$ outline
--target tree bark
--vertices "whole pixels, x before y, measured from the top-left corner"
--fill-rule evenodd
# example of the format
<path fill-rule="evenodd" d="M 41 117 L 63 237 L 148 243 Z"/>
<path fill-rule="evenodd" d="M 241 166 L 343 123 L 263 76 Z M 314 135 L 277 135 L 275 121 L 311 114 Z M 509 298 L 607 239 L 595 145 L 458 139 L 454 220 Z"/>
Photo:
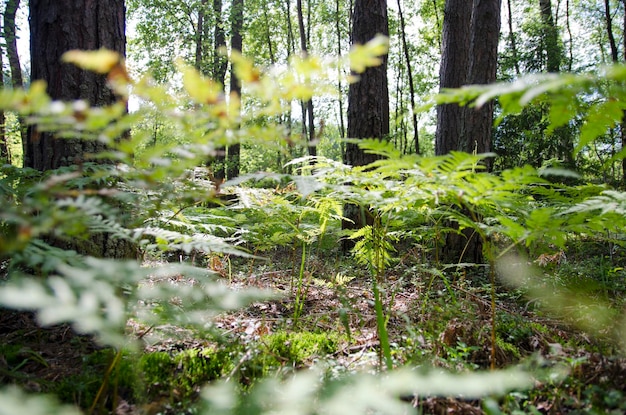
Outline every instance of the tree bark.
<path fill-rule="evenodd" d="M 409 84 L 409 89 L 411 108 L 413 131 L 413 143 L 416 154 L 420 154 L 419 135 L 418 121 L 417 114 L 415 110 L 415 89 L 410 55 L 406 38 L 405 25 L 405 21 L 402 10 L 401 0 L 397 0 L 398 11 L 400 23 L 400 30 L 405 61 L 407 68 L 407 72 Z"/>
<path fill-rule="evenodd" d="M 384 55 L 382 64 L 375 67 L 367 68 L 364 73 L 359 75 L 359 81 L 351 84 L 349 88 L 347 117 L 348 121 L 347 132 L 347 137 L 359 139 L 369 138 L 386 139 L 389 133 L 389 104 L 387 70 L 387 57 Z M 379 34 L 389 36 L 387 6 L 386 0 L 355 0 L 352 21 L 351 44 L 364 44 Z M 342 229 L 359 229 L 371 222 L 372 217 L 367 207 L 350 204 L 345 204 L 343 214 L 347 219 L 342 222 Z M 375 155 L 365 153 L 356 143 L 347 143 L 344 155 L 344 163 L 353 166 L 363 166 L 369 164 L 378 159 Z M 344 240 L 344 252 L 351 248 L 351 241 Z"/>
<path fill-rule="evenodd" d="M 338 65 L 338 98 L 337 98 L 339 109 L 339 134 L 342 141 L 346 136 L 346 130 L 344 118 L 343 92 L 343 88 L 341 78 L 341 69 Z M 341 29 L 340 8 L 340 0 L 336 0 L 335 21 L 335 26 L 337 38 L 337 55 L 340 59 L 342 55 L 342 33 Z"/>
<path fill-rule="evenodd" d="M 350 85 L 348 100 L 348 118 L 347 137 L 352 138 L 385 138 L 389 133 L 389 105 L 387 71 L 387 57 L 384 55 L 382 64 L 376 67 L 369 68 L 363 73 L 359 75 L 359 81 Z M 354 7 L 351 40 L 351 44 L 364 44 L 379 34 L 389 36 L 386 0 L 356 0 Z M 349 143 L 346 147 L 344 158 L 344 163 L 355 166 L 362 166 L 375 161 L 377 157 L 363 152 L 355 143 Z"/>
<path fill-rule="evenodd" d="M 468 84 L 490 84 L 496 81 L 498 55 L 497 54 L 499 37 L 501 25 L 501 0 L 474 0 L 474 8 L 472 16 L 469 67 Z M 469 152 L 486 153 L 491 151 L 494 102 L 490 101 L 480 108 L 466 108 L 466 123 L 461 150 Z"/>
<path fill-rule="evenodd" d="M 511 50 L 512 57 L 514 64 L 515 71 L 517 76 L 521 75 L 521 71 L 519 61 L 519 57 L 517 49 L 517 45 L 515 33 L 513 27 L 512 2 L 511 0 L 507 0 L 508 23 L 509 35 L 509 43 Z"/>
<path fill-rule="evenodd" d="M 58 100 L 86 100 L 93 106 L 102 106 L 115 102 L 115 96 L 108 86 L 104 76 L 80 69 L 72 65 L 61 63 L 61 57 L 65 52 L 73 49 L 94 50 L 104 47 L 125 55 L 125 13 L 124 0 L 30 0 L 31 80 L 44 80 L 48 83 L 47 91 L 51 98 Z M 98 142 L 69 139 L 57 139 L 51 134 L 38 131 L 36 126 L 29 128 L 26 143 L 24 165 L 40 170 L 54 169 L 63 166 L 80 163 L 88 156 L 104 149 L 104 145 Z"/>
<path fill-rule="evenodd" d="M 466 84 L 487 84 L 496 81 L 497 51 L 501 21 L 500 17 L 501 0 L 476 0 L 472 2 L 460 0 L 447 0 L 444 13 L 442 62 L 440 73 L 440 88 L 457 88 Z M 441 155 L 454 151 L 464 151 L 470 153 L 483 153 L 491 151 L 491 141 L 493 117 L 493 103 L 488 103 L 479 109 L 469 108 L 462 108 L 455 104 L 442 105 L 437 108 L 436 154 Z M 446 262 L 466 262 L 483 263 L 483 244 L 480 235 L 471 228 L 460 231 L 447 233 L 445 245 L 441 251 L 441 259 Z M 468 208 L 461 213 L 479 221 Z M 450 227 L 459 229 L 457 223 L 450 223 Z"/>
<path fill-rule="evenodd" d="M 303 110 L 305 108 L 306 118 L 303 113 L 303 130 L 308 142 L 308 151 L 310 156 L 317 156 L 316 147 L 314 144 L 315 136 L 314 113 L 314 105 L 312 99 L 311 99 L 303 103 Z M 297 9 L 299 29 L 301 50 L 303 56 L 308 56 L 308 38 L 307 31 L 304 24 L 304 20 L 302 4 L 302 0 L 297 0 Z M 310 7 L 310 0 L 308 6 Z"/>
<path fill-rule="evenodd" d="M 241 52 L 243 47 L 243 39 L 242 35 L 243 25 L 244 0 L 232 0 L 231 13 L 231 50 L 236 50 Z M 240 144 L 238 143 L 228 147 L 226 167 L 227 178 L 231 179 L 239 175 L 240 167 Z M 234 70 L 231 67 L 230 94 L 232 99 L 240 99 L 241 91 L 241 86 L 240 81 L 237 77 Z"/>
<path fill-rule="evenodd" d="M 107 85 L 105 77 L 61 62 L 61 56 L 67 51 L 75 49 L 94 50 L 105 48 L 118 52 L 123 56 L 125 52 L 125 0 L 30 0 L 31 67 L 33 80 L 43 80 L 47 82 L 47 91 L 52 99 L 68 101 L 85 100 L 92 106 L 103 106 L 116 102 L 116 97 Z M 28 128 L 28 138 L 26 142 L 25 165 L 42 171 L 80 163 L 88 157 L 104 149 L 104 144 L 76 139 L 60 139 L 49 133 L 38 131 L 36 126 Z M 113 238 L 109 233 L 94 233 L 86 241 L 61 241 L 53 237 L 49 242 L 64 249 L 73 249 L 90 256 L 114 258 L 131 258 L 137 256 L 133 242 Z"/>
<path fill-rule="evenodd" d="M 8 163 L 6 164 L 11 164 L 11 159 L 8 146 L 5 126 L 6 118 L 4 110 L 0 110 L 0 163 L 3 164 Z M 3 52 L 0 47 L 0 69 L 3 65 Z M 0 79 L 0 86 L 4 88 L 5 87 L 5 83 L 4 79 Z"/>
<path fill-rule="evenodd" d="M 16 26 L 15 17 L 20 5 L 20 0 L 8 0 L 6 4 L 3 18 L 4 26 L 4 35 L 11 74 L 11 83 L 13 88 L 23 88 L 23 82 L 22 69 L 18 52 Z M 23 147 L 27 139 L 27 134 L 26 123 L 22 117 L 18 117 L 19 131 Z M 4 126 L 5 119 L 3 115 L 2 124 Z M 11 156 L 8 152 L 8 145 L 7 148 L 7 156 Z"/>
<path fill-rule="evenodd" d="M 548 72 L 555 73 L 560 72 L 561 58 L 561 52 L 559 44 L 559 36 L 557 27 L 556 27 L 552 13 L 551 0 L 539 0 L 540 12 L 543 26 L 546 57 L 546 68 Z"/>
<path fill-rule="evenodd" d="M 442 42 L 442 55 L 440 69 L 440 89 L 459 88 L 467 83 L 467 70 L 469 66 L 470 32 L 472 9 L 472 2 L 467 0 L 446 0 L 444 11 Z M 457 104 L 445 104 L 437 107 L 437 124 L 435 142 L 435 154 L 442 155 L 454 151 L 464 150 L 461 141 L 464 131 L 464 124 L 463 109 Z"/>
<path fill-rule="evenodd" d="M 223 26 L 222 9 L 222 0 L 213 0 L 213 10 L 215 23 L 214 34 L 214 55 L 212 73 L 213 79 L 224 86 L 225 82 L 228 62 L 226 58 L 220 53 L 220 49 L 226 47 L 226 40 L 225 31 Z M 214 175 L 215 179 L 222 182 L 226 176 L 226 148 L 222 148 L 217 149 L 214 161 L 215 170 Z"/>
<path fill-rule="evenodd" d="M 196 45 L 195 56 L 195 61 L 194 65 L 197 70 L 202 73 L 206 75 L 208 71 L 207 70 L 205 62 L 205 54 L 204 52 L 206 48 L 205 43 L 206 45 L 207 40 L 205 37 L 205 26 L 206 10 L 207 0 L 202 0 L 199 7 L 198 12 L 196 26 L 195 41 Z"/>

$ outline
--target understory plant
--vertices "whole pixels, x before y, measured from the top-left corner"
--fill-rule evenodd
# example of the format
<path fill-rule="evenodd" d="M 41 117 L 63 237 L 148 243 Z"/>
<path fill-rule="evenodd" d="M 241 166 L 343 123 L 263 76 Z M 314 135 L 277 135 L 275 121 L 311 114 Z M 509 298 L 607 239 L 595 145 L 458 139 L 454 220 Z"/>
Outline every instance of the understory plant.
<path fill-rule="evenodd" d="M 28 91 L 1 91 L 0 106 L 61 137 L 104 141 L 110 149 L 91 162 L 46 173 L 4 165 L 0 173 L 0 256 L 11 265 L 0 289 L 0 302 L 3 306 L 34 311 L 41 324 L 70 323 L 76 332 L 95 336 L 100 345 L 116 348 L 119 357 L 124 349 L 139 349 L 141 336 L 127 334 L 129 320 L 149 330 L 171 324 L 211 338 L 219 348 L 222 334 L 213 324 L 216 315 L 274 296 L 271 292 L 251 289 L 233 290 L 207 269 L 181 263 L 146 267 L 134 259 L 97 258 L 84 249 L 104 234 L 113 242 L 133 244 L 141 254 L 157 253 L 252 256 L 277 244 L 302 243 L 294 319 L 302 313 L 306 253 L 327 234 L 330 221 L 340 221 L 342 204 L 356 202 L 373 214 L 374 224 L 353 233 L 355 256 L 370 268 L 379 337 L 387 373 L 357 373 L 338 378 L 323 376 L 323 366 L 296 373 L 286 379 L 267 378 L 245 391 L 229 378 L 218 380 L 201 391 L 199 414 L 292 413 L 357 414 L 369 412 L 396 414 L 412 410 L 406 401 L 415 397 L 448 396 L 475 399 L 531 389 L 538 379 L 559 379 L 563 373 L 556 368 L 541 372 L 532 367 L 452 374 L 436 370 L 424 372 L 413 367 L 393 369 L 381 288 L 396 245 L 424 239 L 423 230 L 432 228 L 430 235 L 469 229 L 481 237 L 492 259 L 491 270 L 545 303 L 555 312 L 566 308 L 570 318 L 598 336 L 608 332 L 615 343 L 624 342 L 625 317 L 605 303 L 590 303 L 570 290 L 543 291 L 542 276 L 528 261 L 563 247 L 573 235 L 621 235 L 626 224 L 626 193 L 605 186 L 581 184 L 573 186 L 560 183 L 558 178 L 573 173 L 556 170 L 520 167 L 495 174 L 483 170 L 485 155 L 455 153 L 431 158 L 402 154 L 389 143 L 364 139 L 361 147 L 382 157 L 370 166 L 357 168 L 319 157 L 294 160 L 295 164 L 307 164 L 306 174 L 276 176 L 295 184 L 288 197 L 280 197 L 281 207 L 250 202 L 252 193 L 235 181 L 223 183 L 196 177 L 196 168 L 224 146 L 249 141 L 282 148 L 283 125 L 265 121 L 280 114 L 294 100 L 308 100 L 332 80 L 338 65 L 364 68 L 378 63 L 387 46 L 380 37 L 355 49 L 349 57 L 328 63 L 316 57 L 294 57 L 290 68 L 263 72 L 237 54 L 231 57 L 250 100 L 221 96 L 221 86 L 188 67 L 179 67 L 183 88 L 174 94 L 148 77 L 133 82 L 126 76 L 110 79 L 121 101 L 108 108 L 89 108 L 78 114 L 72 103 L 51 102 L 40 82 L 34 82 Z M 596 94 L 598 82 L 622 84 L 626 71 L 619 67 L 599 76 L 534 78 L 509 85 L 469 88 L 439 97 L 439 102 L 473 102 L 478 105 L 498 95 L 505 111 L 516 112 L 532 99 L 554 99 L 553 126 L 566 124 L 561 97 Z M 142 131 L 120 140 L 145 114 L 144 110 L 126 114 L 125 103 L 131 87 L 134 94 L 151 105 L 150 112 L 168 119 L 186 139 L 145 146 L 152 138 Z M 601 131 L 621 121 L 624 91 L 616 86 L 601 104 L 592 106 L 577 150 L 582 151 Z M 77 410 L 37 396 L 26 396 L 17 388 L 0 389 L 0 413 L 75 414 Z M 105 50 L 90 53 L 74 52 L 65 59 L 103 73 L 124 70 Z M 221 197 L 228 187 L 239 197 L 232 206 L 224 206 Z M 253 218 L 270 217 L 271 241 L 263 240 L 264 225 Z M 469 353 L 468 345 L 456 344 L 456 353 Z M 607 110 L 610 120 L 599 115 Z"/>

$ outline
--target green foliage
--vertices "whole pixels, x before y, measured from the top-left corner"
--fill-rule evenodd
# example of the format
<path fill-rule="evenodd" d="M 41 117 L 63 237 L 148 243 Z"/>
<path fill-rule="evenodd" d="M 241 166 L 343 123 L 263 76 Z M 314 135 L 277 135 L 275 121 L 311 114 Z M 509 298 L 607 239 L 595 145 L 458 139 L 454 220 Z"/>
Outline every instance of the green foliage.
<path fill-rule="evenodd" d="M 0 256 L 11 261 L 10 273 L 0 287 L 0 303 L 11 308 L 33 310 L 42 324 L 71 323 L 77 332 L 94 335 L 101 344 L 117 347 L 121 362 L 117 372 L 124 382 L 132 382 L 129 360 L 121 351 L 138 341 L 126 333 L 129 318 L 149 328 L 172 324 L 208 336 L 216 334 L 211 322 L 216 315 L 273 296 L 263 291 L 230 289 L 208 270 L 187 265 L 144 267 L 135 261 L 99 257 L 67 244 L 75 240 L 94 241 L 94 235 L 106 235 L 109 243 L 133 242 L 143 254 L 250 255 L 279 247 L 302 246 L 297 307 L 303 306 L 306 253 L 337 229 L 344 203 L 358 202 L 373 218 L 373 224 L 346 236 L 356 240 L 354 255 L 371 269 L 379 339 L 387 367 L 392 370 L 391 348 L 386 327 L 388 316 L 384 298 L 387 271 L 399 246 L 419 242 L 435 253 L 449 232 L 470 230 L 484 241 L 488 257 L 512 284 L 591 333 L 619 343 L 625 339 L 623 317 L 610 303 L 583 296 L 568 284 L 546 284 L 545 275 L 529 266 L 526 258 L 507 255 L 522 250 L 533 259 L 564 248 L 573 240 L 590 234 L 620 247 L 619 235 L 626 224 L 624 193 L 604 186 L 560 184 L 564 170 L 520 167 L 493 174 L 485 171 L 483 160 L 490 155 L 455 153 L 432 158 L 403 154 L 388 143 L 365 139 L 363 148 L 382 157 L 370 166 L 351 167 L 323 157 L 292 160 L 288 167 L 302 166 L 296 175 L 254 174 L 224 183 L 215 182 L 207 170 L 197 169 L 222 146 L 237 143 L 265 143 L 280 152 L 291 143 L 279 142 L 284 130 L 269 120 L 279 116 L 293 99 L 307 99 L 319 91 L 326 91 L 338 68 L 364 68 L 375 63 L 387 48 L 381 38 L 358 48 L 347 58 L 327 65 L 317 57 L 294 58 L 289 69 L 280 68 L 264 73 L 237 54 L 231 58 L 254 103 L 243 112 L 240 100 L 220 96 L 216 83 L 181 65 L 183 90 L 174 95 L 147 76 L 132 84 L 133 92 L 152 106 L 127 115 L 122 101 L 106 109 L 89 109 L 80 104 L 50 102 L 43 85 L 35 82 L 29 91 L 0 92 L 0 105 L 61 136 L 104 141 L 110 150 L 96 157 L 108 163 L 82 165 L 43 173 L 3 165 L 0 180 Z M 388 371 L 384 376 L 359 373 L 333 380 L 316 370 L 297 372 L 285 379 L 255 379 L 275 367 L 296 366 L 337 350 L 338 339 L 327 333 L 278 333 L 263 337 L 257 348 L 249 348 L 236 365 L 226 348 L 193 350 L 178 354 L 150 353 L 137 358 L 137 372 L 150 396 L 159 396 L 157 384 L 167 380 L 185 399 L 197 395 L 199 384 L 234 372 L 253 374 L 253 386 L 243 389 L 223 379 L 201 391 L 201 413 L 399 413 L 407 408 L 398 397 L 461 396 L 468 399 L 532 388 L 535 382 L 528 370 L 515 368 L 485 373 L 418 372 L 414 367 Z M 549 109 L 551 128 L 563 127 L 568 121 L 561 112 L 574 113 L 559 97 L 600 96 L 583 116 L 585 132 L 577 144 L 580 152 L 616 123 L 621 106 L 607 103 L 622 98 L 621 84 L 626 72 L 618 67 L 600 76 L 537 77 L 505 85 L 467 88 L 440 96 L 440 102 L 463 101 L 479 104 L 498 96 L 505 115 L 517 113 L 535 98 L 555 103 Z M 117 139 L 147 114 L 163 120 L 184 139 L 157 140 L 145 129 L 135 129 L 127 140 Z M 504 320 L 498 326 L 494 310 L 492 347 L 507 348 L 533 328 Z M 14 411 L 17 396 L 34 414 L 45 413 L 48 402 L 9 390 L 0 393 L 0 409 Z M 461 366 L 477 346 L 462 341 L 446 344 L 449 360 Z M 80 54 L 74 58 L 102 71 L 108 60 Z M 131 85 L 123 80 L 111 81 L 123 98 Z M 444 271 L 436 270 L 447 291 L 454 289 Z M 457 303 L 455 292 L 432 304 Z M 223 194 L 236 194 L 237 202 L 222 205 Z M 193 284 L 176 284 L 177 278 L 188 278 Z M 612 406 L 619 395 L 606 393 Z M 616 88 L 599 88 L 609 82 Z"/>
<path fill-rule="evenodd" d="M 333 333 L 291 332 L 280 331 L 263 337 L 260 341 L 258 353 L 251 361 L 248 366 L 262 366 L 264 374 L 269 374 L 272 368 L 281 367 L 292 367 L 297 368 L 302 367 L 304 363 L 312 361 L 316 359 L 323 359 L 325 356 L 336 352 L 339 341 L 337 334 Z"/>
<path fill-rule="evenodd" d="M 219 378 L 231 370 L 233 365 L 228 349 L 219 350 L 209 348 L 205 349 L 190 349 L 173 355 L 166 352 L 160 352 L 146 353 L 140 357 L 135 367 L 128 369 L 141 381 L 133 386 L 139 402 L 146 403 L 154 402 L 164 395 L 168 396 L 170 403 L 184 402 L 188 405 L 198 393 L 200 386 L 208 382 Z"/>

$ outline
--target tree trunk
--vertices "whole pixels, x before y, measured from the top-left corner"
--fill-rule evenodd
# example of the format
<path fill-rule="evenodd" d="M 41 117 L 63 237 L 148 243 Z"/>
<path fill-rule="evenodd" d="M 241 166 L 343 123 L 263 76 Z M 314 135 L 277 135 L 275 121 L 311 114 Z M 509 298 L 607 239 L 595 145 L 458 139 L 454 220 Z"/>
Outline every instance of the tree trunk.
<path fill-rule="evenodd" d="M 548 72 L 555 73 L 560 72 L 561 58 L 561 52 L 559 44 L 559 39 L 558 28 L 556 27 L 552 13 L 551 0 L 539 0 L 540 12 L 543 26 L 546 57 L 546 68 Z"/>
<path fill-rule="evenodd" d="M 348 121 L 347 132 L 347 137 L 360 139 L 369 138 L 385 139 L 389 133 L 389 104 L 387 70 L 387 57 L 385 56 L 381 65 L 369 68 L 360 75 L 359 81 L 351 84 L 349 88 L 347 117 Z M 352 22 L 351 44 L 364 44 L 379 34 L 388 35 L 388 17 L 386 0 L 355 0 Z M 343 220 L 342 229 L 358 229 L 371 222 L 371 216 L 367 208 L 347 203 L 344 207 L 344 216 L 349 220 Z M 376 160 L 377 156 L 365 153 L 356 143 L 347 143 L 344 155 L 344 163 L 353 166 L 363 166 L 371 163 Z M 350 240 L 344 242 L 344 251 L 351 248 Z"/>
<path fill-rule="evenodd" d="M 213 11 L 215 23 L 214 34 L 214 55 L 212 73 L 213 79 L 218 82 L 223 86 L 225 83 L 228 61 L 220 52 L 221 49 L 226 47 L 226 40 L 225 31 L 223 26 L 222 9 L 222 0 L 213 0 Z M 226 176 L 226 148 L 222 148 L 217 149 L 214 161 L 214 177 L 219 181 L 223 181 Z"/>
<path fill-rule="evenodd" d="M 67 51 L 75 49 L 92 50 L 106 48 L 125 55 L 125 9 L 124 0 L 30 0 L 31 74 L 32 80 L 46 80 L 47 90 L 52 99 L 69 101 L 83 99 L 93 106 L 102 106 L 116 102 L 115 94 L 108 88 L 105 76 L 80 69 L 72 65 L 61 63 L 61 56 Z M 25 165 L 42 171 L 80 163 L 94 153 L 102 150 L 106 147 L 100 143 L 75 139 L 58 139 L 52 134 L 38 131 L 36 126 L 28 128 L 28 138 L 26 142 Z M 62 248 L 76 250 L 85 255 L 114 258 L 130 258 L 136 256 L 135 246 L 129 241 L 116 239 L 105 233 L 95 233 L 87 241 L 59 241 L 52 237 L 50 243 Z"/>
<path fill-rule="evenodd" d="M 515 71 L 517 76 L 521 75 L 521 71 L 519 61 L 519 57 L 518 53 L 515 33 L 513 27 L 512 2 L 511 0 L 507 0 L 508 23 L 509 35 L 509 44 L 511 49 L 511 53 L 514 64 Z"/>
<path fill-rule="evenodd" d="M 460 0 L 447 0 L 444 14 L 442 63 L 440 73 L 440 88 L 457 88 L 466 84 L 486 84 L 494 82 L 496 78 L 498 40 L 500 31 L 500 20 L 501 0 L 476 0 L 472 2 Z M 462 108 L 455 104 L 439 106 L 437 113 L 436 154 L 440 155 L 455 151 L 464 151 L 470 153 L 483 153 L 491 151 L 491 141 L 493 117 L 493 103 L 488 103 L 479 109 L 469 108 Z M 458 233 L 452 232 L 447 234 L 445 245 L 441 252 L 441 259 L 446 262 L 463 262 L 483 263 L 482 238 L 472 229 L 466 229 Z M 472 212 L 464 209 L 463 214 L 472 217 Z M 458 228 L 457 224 L 451 223 L 449 227 Z M 477 222 L 480 218 L 473 217 Z"/>
<path fill-rule="evenodd" d="M 242 51 L 243 43 L 242 33 L 243 25 L 244 0 L 232 0 L 231 13 L 231 50 Z M 240 144 L 238 143 L 228 147 L 226 168 L 227 172 L 227 178 L 231 179 L 239 176 L 240 166 Z M 232 99 L 240 99 L 241 91 L 241 87 L 240 82 L 235 73 L 231 67 L 230 94 Z"/>
<path fill-rule="evenodd" d="M 472 9 L 472 2 L 467 0 L 446 0 L 444 11 L 442 42 L 442 55 L 440 69 L 440 89 L 458 88 L 466 84 L 468 75 L 470 42 L 471 37 L 470 32 Z M 437 123 L 435 143 L 435 154 L 442 155 L 454 151 L 471 151 L 471 149 L 464 149 L 461 141 L 464 131 L 464 124 L 463 109 L 456 103 L 437 106 Z"/>
<path fill-rule="evenodd" d="M 228 63 L 226 57 L 219 50 L 226 48 L 226 40 L 224 26 L 223 27 L 222 9 L 223 5 L 221 0 L 213 0 L 213 10 L 215 23 L 214 34 L 214 49 L 213 76 L 214 80 L 219 82 L 224 86 Z"/>
<path fill-rule="evenodd" d="M 5 123 L 6 119 L 4 110 L 0 110 L 0 164 L 11 164 L 11 159 L 8 146 L 6 132 Z M 3 52 L 0 47 L 0 69 L 3 65 Z M 4 79 L 0 79 L 0 85 L 3 89 L 5 86 Z"/>
<path fill-rule="evenodd" d="M 369 68 L 363 73 L 359 75 L 359 81 L 350 85 L 348 101 L 348 120 L 347 137 L 352 138 L 385 138 L 389 133 L 389 105 L 387 71 L 387 57 L 385 56 L 382 64 L 376 67 Z M 351 40 L 352 44 L 364 44 L 379 34 L 388 35 L 388 20 L 386 0 L 356 0 L 354 9 Z M 354 166 L 362 166 L 377 160 L 376 156 L 366 154 L 355 144 L 348 144 L 345 154 L 345 163 Z"/>
<path fill-rule="evenodd" d="M 415 102 L 415 89 L 410 55 L 406 38 L 405 27 L 405 22 L 401 5 L 401 0 L 397 0 L 398 11 L 400 23 L 400 30 L 405 61 L 407 68 L 407 72 L 409 84 L 409 89 L 411 108 L 413 131 L 413 143 L 416 154 L 420 154 L 418 121 Z"/>
<path fill-rule="evenodd" d="M 308 142 L 308 151 L 310 156 L 316 156 L 316 148 L 314 144 L 315 136 L 314 113 L 314 107 L 312 99 L 311 99 L 302 104 L 307 116 L 303 115 L 303 130 Z M 302 4 L 302 0 L 296 0 L 299 29 L 301 51 L 304 57 L 308 55 L 308 38 L 306 29 L 304 24 L 304 20 Z M 309 6 L 310 8 L 310 1 Z"/>
<path fill-rule="evenodd" d="M 4 24 L 4 35 L 11 74 L 11 83 L 13 88 L 23 88 L 23 83 L 22 70 L 17 45 L 17 38 L 15 17 L 20 5 L 20 0 L 8 0 L 6 4 L 3 18 Z M 22 117 L 18 117 L 19 129 L 23 148 L 27 138 L 26 123 Z M 3 115 L 2 124 L 4 126 L 5 119 Z M 8 146 L 7 148 L 7 156 L 8 155 Z"/>
<path fill-rule="evenodd" d="M 125 13 L 124 0 L 30 0 L 30 10 L 31 80 L 44 80 L 48 83 L 47 91 L 53 100 L 85 100 L 95 107 L 115 102 L 115 96 L 108 87 L 104 76 L 80 69 L 72 65 L 61 63 L 61 57 L 65 52 L 73 49 L 94 50 L 104 47 L 125 55 Z M 104 149 L 103 143 L 70 139 L 57 139 L 51 134 L 38 131 L 36 127 L 30 127 L 26 143 L 24 165 L 40 170 L 54 169 L 63 166 L 80 163 L 88 156 Z"/>
<path fill-rule="evenodd" d="M 468 79 L 468 84 L 490 84 L 496 81 L 498 44 L 501 24 L 501 0 L 474 0 L 474 8 L 472 16 L 469 66 Z M 468 152 L 487 153 L 491 151 L 493 116 L 494 104 L 491 100 L 480 108 L 466 108 L 465 130 L 461 149 Z"/>
<path fill-rule="evenodd" d="M 343 88 L 341 78 L 342 76 L 341 69 L 338 65 L 338 92 L 339 120 L 339 134 L 342 141 L 346 136 L 346 131 L 344 117 L 343 92 Z M 342 37 L 340 13 L 340 0 L 336 0 L 336 4 L 335 26 L 337 38 L 337 55 L 340 59 L 342 55 Z"/>
<path fill-rule="evenodd" d="M 5 7 L 4 18 L 4 34 L 11 73 L 12 84 L 14 88 L 20 88 L 23 86 L 22 71 L 18 52 L 15 17 L 20 4 L 20 0 L 8 0 Z"/>

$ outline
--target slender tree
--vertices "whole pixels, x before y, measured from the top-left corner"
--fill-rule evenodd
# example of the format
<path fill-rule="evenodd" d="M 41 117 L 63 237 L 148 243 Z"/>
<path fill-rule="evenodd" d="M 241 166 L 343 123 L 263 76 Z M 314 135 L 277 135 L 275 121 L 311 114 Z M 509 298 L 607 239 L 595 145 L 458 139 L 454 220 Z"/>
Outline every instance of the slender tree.
<path fill-rule="evenodd" d="M 508 17 L 507 21 L 508 23 L 509 37 L 508 35 L 509 45 L 510 49 L 514 67 L 515 69 L 515 73 L 517 76 L 521 75 L 521 71 L 520 66 L 519 57 L 516 38 L 516 34 L 513 27 L 513 26 L 512 0 L 507 0 L 507 11 Z"/>
<path fill-rule="evenodd" d="M 401 0 L 397 0 L 398 12 L 400 23 L 400 31 L 402 43 L 402 48 L 406 66 L 409 85 L 409 94 L 411 107 L 410 111 L 412 116 L 413 136 L 413 144 L 416 154 L 420 154 L 419 135 L 418 120 L 415 108 L 415 94 L 416 96 L 410 53 L 406 36 L 406 26 L 402 8 Z"/>
<path fill-rule="evenodd" d="M 17 38 L 15 17 L 20 5 L 20 0 L 7 0 L 3 17 L 4 25 L 4 34 L 11 73 L 11 78 L 13 87 L 19 88 L 23 86 L 22 71 L 17 45 Z"/>
<path fill-rule="evenodd" d="M 226 47 L 226 37 L 223 25 L 222 10 L 223 5 L 221 0 L 213 0 L 213 13 L 215 22 L 214 33 L 214 56 L 212 74 L 214 80 L 221 83 L 222 86 L 225 85 L 226 76 L 228 65 L 227 60 L 219 50 Z M 218 148 L 214 160 L 215 171 L 213 173 L 216 180 L 223 181 L 226 175 L 226 148 Z"/>
<path fill-rule="evenodd" d="M 315 136 L 314 113 L 314 107 L 313 100 L 310 99 L 302 104 L 303 110 L 302 118 L 303 124 L 303 131 L 308 141 L 308 151 L 311 156 L 316 156 L 316 148 L 314 144 Z M 303 56 L 308 56 L 308 33 L 310 33 L 310 15 L 306 26 L 305 28 L 302 0 L 297 0 L 296 6 L 297 10 L 299 30 L 301 52 Z M 310 8 L 310 0 L 309 0 L 308 4 Z"/>
<path fill-rule="evenodd" d="M 613 28 L 613 19 L 609 0 L 605 0 L 604 4 L 605 10 L 605 22 L 611 53 L 612 62 L 617 65 L 620 61 L 619 52 Z M 622 149 L 626 148 L 626 111 L 624 111 L 622 117 L 622 121 L 620 125 L 619 131 Z M 622 161 L 622 181 L 625 186 L 626 184 L 626 157 Z M 623 46 L 624 48 L 623 61 L 626 62 L 626 39 L 625 37 Z M 626 29 L 626 10 L 624 13 L 623 29 Z M 626 7 L 626 0 L 622 0 L 624 7 Z"/>
<path fill-rule="evenodd" d="M 347 136 L 355 139 L 372 138 L 385 139 L 389 133 L 389 103 L 387 73 L 387 57 L 385 56 L 381 65 L 367 69 L 364 73 L 360 74 L 359 81 L 351 84 L 349 88 L 347 117 L 348 121 Z M 389 36 L 387 6 L 386 0 L 355 0 L 352 19 L 351 44 L 364 44 L 379 34 Z M 354 166 L 363 166 L 369 164 L 378 158 L 374 155 L 365 153 L 356 143 L 347 143 L 344 154 L 344 163 Z M 367 212 L 362 212 L 361 207 L 348 203 L 344 208 L 344 215 L 348 220 L 343 222 L 343 229 L 357 229 L 362 227 L 369 221 Z M 344 250 L 350 248 L 348 241 L 344 246 Z"/>
<path fill-rule="evenodd" d="M 244 0 L 232 0 L 231 9 L 231 50 L 235 50 L 241 52 L 243 48 L 243 36 Z M 228 147 L 227 154 L 227 177 L 230 179 L 238 176 L 240 167 L 240 144 L 236 143 Z M 241 84 L 234 70 L 231 67 L 230 88 L 231 99 L 240 99 L 241 91 Z"/>
<path fill-rule="evenodd" d="M 23 88 L 23 82 L 22 69 L 17 45 L 16 16 L 17 11 L 20 5 L 20 0 L 7 0 L 4 11 L 3 22 L 4 35 L 11 76 L 11 84 L 13 88 Z M 21 139 L 23 146 L 27 139 L 27 135 L 26 124 L 22 117 L 18 117 L 19 130 Z M 5 121 L 2 120 L 3 127 Z"/>
<path fill-rule="evenodd" d="M 552 9 L 551 0 L 539 0 L 540 13 L 543 31 L 543 39 L 545 43 L 546 63 L 546 68 L 548 72 L 559 72 L 561 64 L 562 54 L 559 42 L 559 32 L 557 27 L 555 24 Z"/>
<path fill-rule="evenodd" d="M 4 110 L 0 110 L 0 163 L 11 163 L 11 159 L 8 145 L 5 124 L 6 120 L 6 116 Z M 3 65 L 4 60 L 3 55 L 4 53 L 0 47 L 0 69 Z M 0 87 L 5 87 L 4 76 L 0 81 Z"/>
<path fill-rule="evenodd" d="M 345 138 L 346 131 L 344 115 L 343 90 L 341 69 L 338 65 L 338 86 L 337 84 L 338 93 L 337 102 L 338 100 L 339 124 L 339 131 L 341 140 Z M 342 38 L 341 17 L 340 0 L 336 0 L 335 5 L 335 27 L 337 39 L 337 57 L 342 57 Z"/>

